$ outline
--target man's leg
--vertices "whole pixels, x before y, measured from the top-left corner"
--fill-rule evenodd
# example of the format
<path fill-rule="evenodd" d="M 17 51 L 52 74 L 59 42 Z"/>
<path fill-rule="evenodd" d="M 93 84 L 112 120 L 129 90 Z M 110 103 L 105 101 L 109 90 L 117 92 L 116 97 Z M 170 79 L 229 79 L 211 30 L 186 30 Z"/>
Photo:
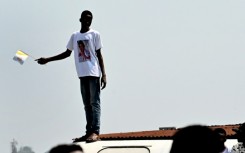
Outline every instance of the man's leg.
<path fill-rule="evenodd" d="M 100 99 L 100 78 L 98 77 L 91 77 L 90 84 L 90 94 L 92 110 L 92 132 L 93 132 L 99 135 L 100 131 L 100 118 L 101 114 Z"/>
<path fill-rule="evenodd" d="M 100 126 L 100 117 L 101 113 L 100 100 L 100 78 L 98 77 L 90 77 L 89 83 L 90 89 L 89 94 L 90 92 L 90 103 L 92 107 L 92 134 L 88 137 L 87 142 L 93 142 L 99 140 Z"/>
<path fill-rule="evenodd" d="M 86 118 L 87 123 L 86 124 L 86 135 L 88 135 L 87 137 L 91 134 L 92 130 L 91 132 L 93 118 L 92 113 L 92 107 L 90 103 L 90 89 L 89 85 L 90 87 L 89 78 L 87 77 L 81 77 L 80 80 L 80 85 L 81 93 L 83 100 L 84 107 Z"/>

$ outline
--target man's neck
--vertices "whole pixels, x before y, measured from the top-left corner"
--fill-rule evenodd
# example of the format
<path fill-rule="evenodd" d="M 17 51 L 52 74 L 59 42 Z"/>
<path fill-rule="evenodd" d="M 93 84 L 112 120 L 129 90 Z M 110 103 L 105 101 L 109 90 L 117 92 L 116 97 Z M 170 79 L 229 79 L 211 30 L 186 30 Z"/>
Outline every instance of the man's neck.
<path fill-rule="evenodd" d="M 81 28 L 80 33 L 85 33 L 89 31 L 91 29 L 89 28 Z"/>

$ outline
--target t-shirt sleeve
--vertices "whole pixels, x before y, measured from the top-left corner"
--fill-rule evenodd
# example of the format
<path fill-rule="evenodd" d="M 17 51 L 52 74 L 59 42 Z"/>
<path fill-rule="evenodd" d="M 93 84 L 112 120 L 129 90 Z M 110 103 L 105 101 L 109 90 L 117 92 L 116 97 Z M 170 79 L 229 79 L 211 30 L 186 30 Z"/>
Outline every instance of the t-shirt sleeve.
<path fill-rule="evenodd" d="M 66 48 L 72 51 L 73 49 L 73 44 L 74 34 L 72 34 L 66 46 Z"/>
<path fill-rule="evenodd" d="M 100 34 L 98 33 L 96 33 L 95 38 L 95 50 L 101 49 L 103 46 L 101 41 Z"/>

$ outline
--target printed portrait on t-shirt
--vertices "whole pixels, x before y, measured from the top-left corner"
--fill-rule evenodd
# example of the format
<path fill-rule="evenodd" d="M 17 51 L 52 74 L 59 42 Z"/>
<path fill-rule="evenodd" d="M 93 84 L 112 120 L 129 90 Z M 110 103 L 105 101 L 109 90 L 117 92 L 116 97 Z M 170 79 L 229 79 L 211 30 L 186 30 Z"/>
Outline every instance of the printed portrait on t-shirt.
<path fill-rule="evenodd" d="M 79 62 L 84 62 L 90 60 L 91 60 L 90 52 L 89 47 L 89 41 L 87 40 L 79 40 L 78 42 L 77 40 L 79 55 L 78 53 L 79 58 Z"/>

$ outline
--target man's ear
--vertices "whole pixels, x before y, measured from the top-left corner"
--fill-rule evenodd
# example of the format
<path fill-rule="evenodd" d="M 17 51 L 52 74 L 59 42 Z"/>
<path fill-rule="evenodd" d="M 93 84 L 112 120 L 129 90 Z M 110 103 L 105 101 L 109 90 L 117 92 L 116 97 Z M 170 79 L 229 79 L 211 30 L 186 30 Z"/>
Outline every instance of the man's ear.
<path fill-rule="evenodd" d="M 80 17 L 79 21 L 82 22 L 81 18 Z"/>

